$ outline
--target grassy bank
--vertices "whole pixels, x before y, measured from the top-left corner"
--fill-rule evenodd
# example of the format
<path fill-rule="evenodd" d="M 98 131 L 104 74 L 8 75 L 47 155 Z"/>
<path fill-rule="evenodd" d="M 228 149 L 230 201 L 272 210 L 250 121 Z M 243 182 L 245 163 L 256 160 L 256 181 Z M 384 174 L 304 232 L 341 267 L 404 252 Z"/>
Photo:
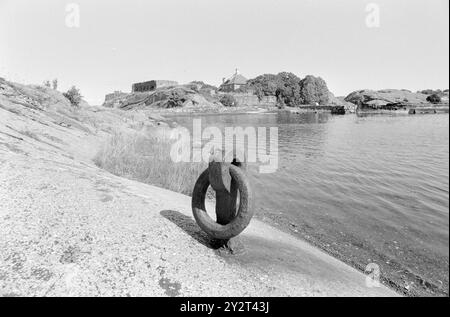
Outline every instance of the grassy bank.
<path fill-rule="evenodd" d="M 114 133 L 104 144 L 99 151 L 94 159 L 96 165 L 116 175 L 157 186 L 188 195 L 191 195 L 195 182 L 200 174 L 208 166 L 204 163 L 176 163 L 171 159 L 170 154 L 171 144 L 170 140 L 155 138 L 139 133 L 132 134 L 118 133 Z"/>

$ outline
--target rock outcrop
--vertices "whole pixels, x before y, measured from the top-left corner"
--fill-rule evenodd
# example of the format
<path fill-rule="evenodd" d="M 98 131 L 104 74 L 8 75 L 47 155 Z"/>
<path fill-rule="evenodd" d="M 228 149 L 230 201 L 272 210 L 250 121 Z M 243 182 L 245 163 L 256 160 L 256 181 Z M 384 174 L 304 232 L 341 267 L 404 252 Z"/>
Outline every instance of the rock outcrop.
<path fill-rule="evenodd" d="M 117 108 L 126 110 L 137 109 L 150 109 L 155 110 L 173 108 L 193 108 L 200 109 L 217 108 L 222 106 L 219 102 L 200 92 L 193 89 L 188 85 L 184 86 L 167 87 L 156 89 L 155 91 L 139 93 L 132 93 L 120 95 L 113 99 L 106 100 L 103 106 L 110 108 Z"/>
<path fill-rule="evenodd" d="M 391 104 L 400 104 L 420 106 L 422 105 L 425 106 L 430 104 L 427 100 L 427 95 L 420 93 L 414 93 L 410 91 L 406 90 L 387 89 L 378 91 L 370 90 L 361 90 L 353 92 L 346 97 L 344 101 L 353 103 L 358 106 L 362 106 L 376 108 L 382 107 Z"/>
<path fill-rule="evenodd" d="M 329 105 L 333 106 L 334 107 L 343 107 L 345 111 L 345 113 L 355 113 L 357 108 L 357 105 L 353 103 L 346 101 L 345 102 L 345 97 L 335 97 L 333 93 L 329 92 Z"/>
<path fill-rule="evenodd" d="M 112 133 L 129 132 L 135 132 L 144 128 L 152 128 L 157 125 L 160 119 L 155 119 L 144 113 L 124 111 L 117 109 L 107 109 L 103 107 L 93 107 L 84 102 L 78 107 L 74 107 L 59 91 L 45 87 L 34 85 L 24 85 L 1 80 L 0 85 L 0 136 L 14 136 L 15 139 L 29 143 L 34 143 L 42 148 L 50 150 L 61 149 L 68 151 L 75 151 L 71 155 L 89 156 L 98 150 L 97 146 L 101 140 Z"/>

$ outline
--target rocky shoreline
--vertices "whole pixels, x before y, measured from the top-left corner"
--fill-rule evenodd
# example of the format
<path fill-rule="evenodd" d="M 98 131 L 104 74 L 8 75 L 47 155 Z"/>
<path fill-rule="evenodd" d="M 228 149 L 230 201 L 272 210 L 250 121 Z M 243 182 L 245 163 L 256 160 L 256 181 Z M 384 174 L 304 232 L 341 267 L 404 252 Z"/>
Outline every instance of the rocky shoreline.
<path fill-rule="evenodd" d="M 115 176 L 95 166 L 91 159 L 105 138 L 118 131 L 131 132 L 156 126 L 161 117 L 155 116 L 151 119 L 141 113 L 96 107 L 74 108 L 56 92 L 47 88 L 2 82 L 0 86 L 0 178 L 4 180 L 0 184 L 0 247 L 4 255 L 0 262 L 0 296 L 268 296 L 397 296 L 398 294 L 386 287 L 368 288 L 365 283 L 367 276 L 291 235 L 282 232 L 256 219 L 241 236 L 247 252 L 240 256 L 224 258 L 212 248 L 207 237 L 198 227 L 192 218 L 189 197 L 156 187 Z"/>
<path fill-rule="evenodd" d="M 322 235 L 316 234 L 313 228 L 296 223 L 292 221 L 284 214 L 261 209 L 256 214 L 256 218 L 273 226 L 282 231 L 295 236 L 318 248 L 328 254 L 351 266 L 364 274 L 366 267 L 365 260 L 368 256 L 380 263 L 393 260 L 384 257 L 380 254 L 360 254 L 356 253 L 347 255 L 334 245 Z M 413 273 L 398 264 L 391 267 L 385 266 L 381 278 L 381 283 L 386 286 L 407 297 L 434 296 L 448 297 L 448 288 L 446 289 L 440 285 L 434 284 L 420 276 Z M 415 288 L 408 287 L 412 282 Z M 344 244 L 341 248 L 348 248 Z M 397 273 L 402 271 L 402 274 Z"/>
<path fill-rule="evenodd" d="M 448 90 L 440 92 L 438 97 L 439 102 L 431 102 L 429 94 L 420 92 L 414 93 L 407 90 L 401 90 L 389 89 L 377 91 L 369 90 L 362 90 L 353 92 L 345 97 L 336 97 L 330 92 L 326 104 L 301 104 L 294 106 L 275 104 L 245 104 L 245 98 L 241 98 L 244 102 L 230 106 L 224 106 L 220 99 L 223 94 L 213 93 L 209 90 L 205 91 L 200 87 L 187 84 L 170 87 L 159 88 L 149 92 L 129 93 L 122 93 L 107 99 L 103 106 L 109 108 L 115 108 L 129 111 L 134 110 L 144 111 L 150 113 L 167 114 L 200 113 L 204 114 L 213 113 L 233 113 L 262 112 L 284 110 L 296 113 L 312 111 L 317 112 L 330 112 L 334 114 L 346 114 L 350 113 L 367 114 L 416 114 L 448 112 L 449 107 L 448 98 Z M 232 99 L 233 93 L 228 94 Z"/>

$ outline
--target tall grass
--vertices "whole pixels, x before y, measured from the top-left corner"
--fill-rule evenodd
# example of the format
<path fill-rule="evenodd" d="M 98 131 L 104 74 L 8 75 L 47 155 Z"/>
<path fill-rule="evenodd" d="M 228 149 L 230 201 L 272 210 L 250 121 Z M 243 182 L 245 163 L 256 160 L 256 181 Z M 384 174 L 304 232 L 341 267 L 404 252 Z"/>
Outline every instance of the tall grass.
<path fill-rule="evenodd" d="M 196 180 L 203 170 L 207 168 L 207 164 L 203 163 L 176 163 L 171 159 L 170 154 L 171 144 L 169 140 L 147 136 L 141 133 L 128 134 L 120 133 L 114 133 L 105 143 L 101 148 L 94 159 L 96 165 L 116 175 L 164 188 L 191 196 Z"/>

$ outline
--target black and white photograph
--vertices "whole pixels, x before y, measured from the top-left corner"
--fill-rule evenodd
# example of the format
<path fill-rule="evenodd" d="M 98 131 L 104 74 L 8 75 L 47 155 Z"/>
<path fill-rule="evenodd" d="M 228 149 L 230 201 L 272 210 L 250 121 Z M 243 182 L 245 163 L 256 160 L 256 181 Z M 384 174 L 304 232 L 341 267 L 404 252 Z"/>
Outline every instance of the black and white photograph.
<path fill-rule="evenodd" d="M 449 0 L 0 0 L 0 297 L 60 297 L 149 297 L 155 305 L 173 312 L 212 315 L 240 312 L 274 315 L 284 306 L 282 300 L 316 297 L 449 297 Z"/>

